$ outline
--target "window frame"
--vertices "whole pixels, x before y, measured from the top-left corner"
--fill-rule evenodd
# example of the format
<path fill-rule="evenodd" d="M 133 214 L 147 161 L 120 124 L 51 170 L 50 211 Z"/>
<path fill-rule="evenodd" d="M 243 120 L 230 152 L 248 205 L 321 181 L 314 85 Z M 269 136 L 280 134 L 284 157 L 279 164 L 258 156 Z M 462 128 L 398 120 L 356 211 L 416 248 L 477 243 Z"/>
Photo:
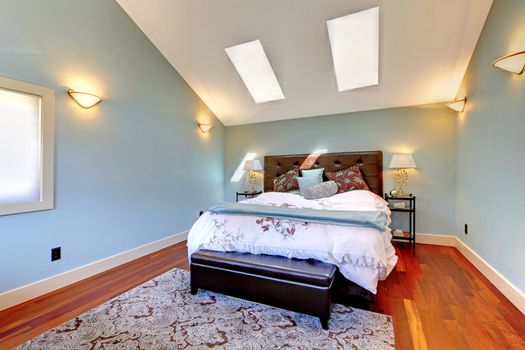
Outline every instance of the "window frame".
<path fill-rule="evenodd" d="M 54 207 L 54 181 L 54 147 L 55 143 L 54 139 L 55 127 L 55 91 L 49 88 L 16 80 L 0 76 L 0 88 L 25 94 L 31 94 L 41 98 L 40 114 L 41 166 L 41 179 L 40 200 L 5 204 L 0 204 L 0 216 L 14 214 L 53 209 Z"/>

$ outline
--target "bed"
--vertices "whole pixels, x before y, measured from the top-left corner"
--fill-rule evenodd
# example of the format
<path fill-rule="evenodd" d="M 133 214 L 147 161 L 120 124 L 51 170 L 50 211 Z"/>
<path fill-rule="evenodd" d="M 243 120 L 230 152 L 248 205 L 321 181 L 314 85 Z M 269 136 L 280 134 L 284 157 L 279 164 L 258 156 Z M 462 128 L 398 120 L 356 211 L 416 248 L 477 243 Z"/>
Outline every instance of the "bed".
<path fill-rule="evenodd" d="M 351 305 L 358 295 L 365 301 L 371 300 L 377 291 L 377 282 L 387 277 L 397 261 L 388 229 L 380 230 L 368 227 L 352 227 L 313 222 L 309 223 L 291 220 L 252 216 L 213 214 L 206 212 L 195 224 L 189 234 L 188 243 L 189 256 L 195 251 L 204 250 L 274 255 L 302 259 L 313 259 L 336 265 L 338 269 L 333 289 L 335 301 Z M 354 152 L 273 156 L 265 156 L 264 161 L 264 193 L 259 197 L 241 202 L 251 204 L 271 205 L 321 209 L 383 211 L 390 221 L 390 212 L 381 196 L 383 192 L 382 151 Z M 325 172 L 345 169 L 358 164 L 370 191 L 355 191 L 338 194 L 332 197 L 314 201 L 305 199 L 294 193 L 273 193 L 273 179 L 296 167 L 303 169 L 325 168 Z M 311 248 L 320 247 L 320 251 Z"/>

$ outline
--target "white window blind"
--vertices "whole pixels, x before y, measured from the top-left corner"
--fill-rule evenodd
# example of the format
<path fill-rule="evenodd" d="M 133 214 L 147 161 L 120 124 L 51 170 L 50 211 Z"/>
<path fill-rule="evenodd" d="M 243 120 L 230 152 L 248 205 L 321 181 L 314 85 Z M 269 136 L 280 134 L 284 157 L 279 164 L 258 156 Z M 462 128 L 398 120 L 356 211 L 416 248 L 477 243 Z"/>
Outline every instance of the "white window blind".
<path fill-rule="evenodd" d="M 7 204 L 41 200 L 41 156 L 42 152 L 40 126 L 40 97 L 8 90 L 0 89 L 0 204 Z"/>
<path fill-rule="evenodd" d="M 18 213 L 38 210 L 51 209 L 54 205 L 53 173 L 54 133 L 54 90 L 35 85 L 0 77 L 0 215 Z"/>

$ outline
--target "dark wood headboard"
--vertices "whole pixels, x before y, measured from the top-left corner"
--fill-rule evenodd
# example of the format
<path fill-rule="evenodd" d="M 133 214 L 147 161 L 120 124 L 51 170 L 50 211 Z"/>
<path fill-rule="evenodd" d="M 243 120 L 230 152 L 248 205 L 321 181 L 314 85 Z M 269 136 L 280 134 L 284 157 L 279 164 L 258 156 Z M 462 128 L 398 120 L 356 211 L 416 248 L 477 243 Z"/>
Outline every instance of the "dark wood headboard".
<path fill-rule="evenodd" d="M 349 152 L 325 153 L 318 156 L 311 154 L 288 155 L 268 156 L 264 156 L 264 191 L 269 192 L 273 191 L 273 179 L 296 167 L 300 167 L 300 169 L 307 169 L 324 168 L 326 172 L 330 172 L 345 169 L 356 164 L 360 165 L 361 172 L 371 191 L 380 196 L 384 195 L 383 193 L 382 151 L 369 151 L 365 152 Z"/>

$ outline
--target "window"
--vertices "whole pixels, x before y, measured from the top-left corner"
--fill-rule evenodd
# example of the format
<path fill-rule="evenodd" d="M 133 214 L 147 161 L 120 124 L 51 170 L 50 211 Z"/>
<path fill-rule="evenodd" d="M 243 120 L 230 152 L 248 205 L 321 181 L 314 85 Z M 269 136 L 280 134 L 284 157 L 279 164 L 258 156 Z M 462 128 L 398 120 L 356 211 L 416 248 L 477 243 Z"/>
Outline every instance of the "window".
<path fill-rule="evenodd" d="M 0 77 L 0 215 L 10 214 L 50 209 L 54 207 L 54 91 L 48 88 Z"/>
<path fill-rule="evenodd" d="M 376 7 L 327 21 L 328 31 L 337 83 L 339 92 L 367 86 L 378 85 L 378 80 L 379 70 L 378 66 L 379 58 L 379 7 Z"/>
<path fill-rule="evenodd" d="M 256 40 L 227 48 L 225 50 L 227 54 L 256 103 L 260 103 L 285 99 L 285 97 L 260 41 Z"/>

